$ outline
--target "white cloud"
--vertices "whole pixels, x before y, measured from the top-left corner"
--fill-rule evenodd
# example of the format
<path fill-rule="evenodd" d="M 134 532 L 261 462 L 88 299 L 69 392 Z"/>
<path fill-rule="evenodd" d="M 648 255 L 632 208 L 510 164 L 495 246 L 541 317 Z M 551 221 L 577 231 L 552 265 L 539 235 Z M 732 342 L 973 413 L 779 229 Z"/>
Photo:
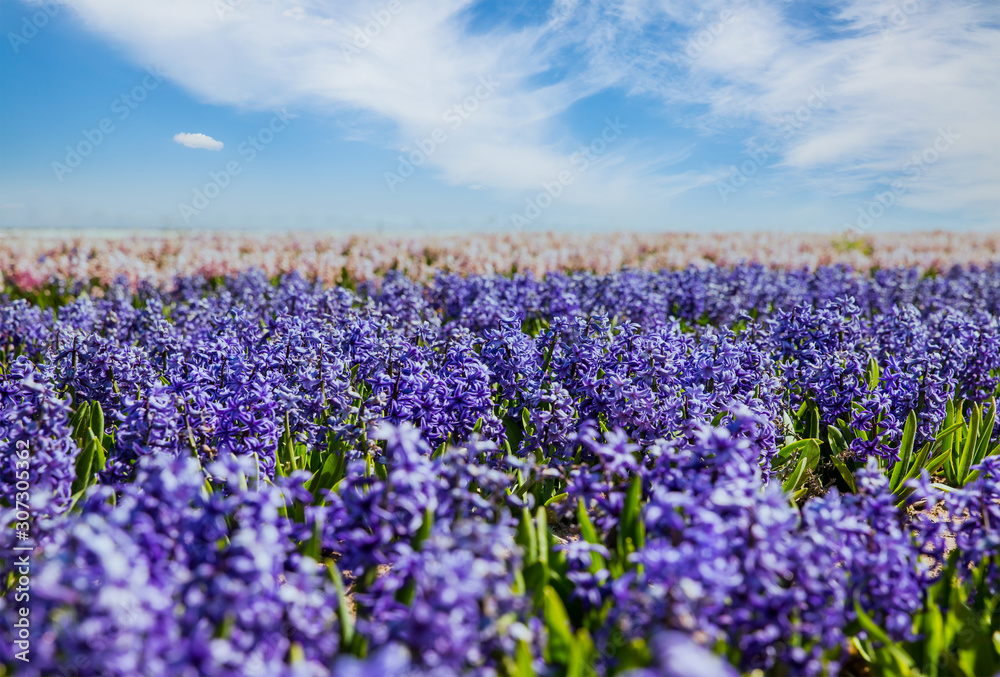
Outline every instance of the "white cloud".
<path fill-rule="evenodd" d="M 189 148 L 211 150 L 221 150 L 223 147 L 223 143 L 201 133 L 179 133 L 174 135 L 173 140 L 176 142 Z"/>
<path fill-rule="evenodd" d="M 868 190 L 906 175 L 906 162 L 932 145 L 942 129 L 952 128 L 960 137 L 914 184 L 900 204 L 945 211 L 977 205 L 982 213 L 996 215 L 1000 210 L 1000 130 L 1000 71 L 994 65 L 1000 61 L 1000 7 L 992 3 L 973 4 L 957 1 L 885 2 L 878 6 L 858 0 L 841 3 L 836 28 L 822 36 L 817 29 L 798 26 L 772 5 L 756 5 L 735 12 L 735 17 L 704 49 L 681 81 L 654 80 L 655 70 L 646 70 L 645 86 L 666 101 L 708 105 L 708 112 L 688 122 L 715 131 L 741 127 L 761 141 L 774 138 L 780 145 L 780 164 L 800 182 L 834 194 Z M 827 97 L 817 108 L 804 111 L 812 88 L 820 88 Z"/>
<path fill-rule="evenodd" d="M 396 138 L 383 140 L 385 147 L 413 146 L 440 127 L 449 135 L 426 164 L 443 180 L 457 185 L 482 184 L 503 190 L 535 189 L 571 164 L 571 155 L 585 138 L 572 140 L 558 123 L 557 117 L 580 100 L 621 82 L 627 73 L 627 66 L 591 68 L 587 60 L 539 83 L 581 40 L 587 41 L 601 18 L 595 9 L 562 2 L 549 20 L 519 30 L 502 29 L 471 35 L 463 18 L 473 3 L 468 0 L 406 0 L 386 23 L 384 0 L 297 2 L 286 17 L 289 5 L 282 0 L 243 3 L 220 18 L 204 0 L 177 0 L 166 5 L 154 0 L 67 0 L 92 30 L 125 47 L 138 62 L 163 64 L 173 81 L 207 102 L 266 110 L 279 105 L 330 111 L 342 119 L 353 111 L 363 127 L 373 114 L 396 127 Z M 482 78 L 494 78 L 497 89 L 454 129 L 445 119 L 448 110 L 474 96 Z M 628 177 L 630 163 L 615 167 L 615 177 L 638 184 L 643 176 Z M 595 166 L 585 180 L 600 186 L 600 171 Z M 600 131 L 603 115 L 594 121 L 595 133 Z"/>
<path fill-rule="evenodd" d="M 587 97 L 612 87 L 663 102 L 664 128 L 684 126 L 701 142 L 714 136 L 779 140 L 775 161 L 790 182 L 834 194 L 871 189 L 898 174 L 907 158 L 934 142 L 938 126 L 951 126 L 963 136 L 903 201 L 947 208 L 979 200 L 984 210 L 997 210 L 1000 101 L 1000 8 L 996 4 L 949 0 L 923 0 L 919 3 L 840 1 L 826 20 L 803 21 L 795 15 L 799 4 L 776 0 L 620 0 L 613 2 L 558 0 L 546 20 L 522 28 L 469 29 L 468 18 L 476 4 L 471 0 L 404 0 L 393 15 L 384 0 L 324 0 L 240 2 L 221 15 L 205 0 L 67 0 L 91 29 L 130 51 L 138 62 L 162 64 L 175 82 L 210 103 L 264 109 L 282 105 L 335 112 L 353 137 L 373 139 L 371 117 L 393 123 L 398 135 L 380 142 L 387 148 L 411 148 L 440 127 L 448 133 L 425 164 L 453 185 L 486 185 L 499 190 L 535 190 L 569 164 L 572 152 L 587 137 L 572 139 L 562 123 L 562 114 Z M 681 153 L 689 144 L 650 143 L 631 130 L 630 144 L 618 142 L 615 161 L 593 166 L 567 194 L 567 199 L 590 201 L 612 192 L 626 201 L 669 186 L 661 195 L 703 185 L 740 157 L 672 175 L 655 158 Z M 453 129 L 443 120 L 447 110 L 473 96 L 482 77 L 494 77 L 498 87 Z M 784 120 L 801 109 L 814 86 L 829 94 L 802 124 L 789 128 Z M 354 112 L 358 125 L 343 122 Z"/>

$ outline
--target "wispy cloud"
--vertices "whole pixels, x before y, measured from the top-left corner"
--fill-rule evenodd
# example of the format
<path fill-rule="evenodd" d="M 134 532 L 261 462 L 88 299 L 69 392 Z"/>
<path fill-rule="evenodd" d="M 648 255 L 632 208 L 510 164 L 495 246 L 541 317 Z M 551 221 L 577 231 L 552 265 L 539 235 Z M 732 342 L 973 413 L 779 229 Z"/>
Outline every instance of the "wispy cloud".
<path fill-rule="evenodd" d="M 139 61 L 165 64 L 174 81 L 208 102 L 261 109 L 282 105 L 358 115 L 355 138 L 380 138 L 364 129 L 372 115 L 393 125 L 396 135 L 379 141 L 386 149 L 412 145 L 445 124 L 448 111 L 472 95 L 482 77 L 495 78 L 497 90 L 453 130 L 426 165 L 451 184 L 512 191 L 535 189 L 565 168 L 588 132 L 566 128 L 565 113 L 590 96 L 609 89 L 659 104 L 664 120 L 683 128 L 700 144 L 737 139 L 749 144 L 779 138 L 772 171 L 789 185 L 838 194 L 868 191 L 904 172 L 906 161 L 933 141 L 940 127 L 951 126 L 962 137 L 933 168 L 940 181 L 923 181 L 900 201 L 915 207 L 997 209 L 1000 97 L 1000 8 L 996 4 L 938 0 L 869 3 L 860 0 L 813 6 L 814 15 L 804 15 L 798 3 L 759 0 L 621 0 L 611 3 L 557 0 L 543 20 L 514 28 L 507 21 L 473 21 L 481 7 L 469 0 L 256 1 L 235 3 L 223 14 L 202 0 L 67 0 L 90 28 L 128 49 Z M 588 173 L 565 199 L 586 201 L 609 193 L 626 200 L 654 189 L 674 193 L 710 184 L 728 164 L 724 159 L 698 160 L 698 149 L 648 129 L 631 131 L 608 160 Z M 818 87 L 828 97 L 822 106 L 810 108 L 807 124 L 788 125 Z M 656 162 L 670 156 L 693 158 L 686 164 Z"/>
<path fill-rule="evenodd" d="M 221 142 L 216 140 L 211 137 L 201 133 L 176 133 L 173 138 L 174 141 L 186 147 L 195 149 L 216 150 L 221 150 L 225 145 Z"/>

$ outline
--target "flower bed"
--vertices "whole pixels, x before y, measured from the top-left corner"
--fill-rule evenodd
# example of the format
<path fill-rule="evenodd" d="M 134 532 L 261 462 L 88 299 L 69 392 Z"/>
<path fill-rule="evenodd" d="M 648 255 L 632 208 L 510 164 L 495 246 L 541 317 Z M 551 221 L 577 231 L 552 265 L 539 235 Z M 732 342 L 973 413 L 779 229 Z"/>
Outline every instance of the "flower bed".
<path fill-rule="evenodd" d="M 1000 668 L 1000 469 L 994 401 L 1000 386 L 1000 268 L 926 265 L 857 272 L 846 266 L 716 265 L 600 273 L 551 273 L 463 274 L 425 267 L 324 264 L 301 275 L 290 260 L 213 277 L 164 250 L 116 282 L 111 270 L 64 254 L 45 276 L 28 279 L 24 262 L 3 267 L 7 288 L 0 304 L 0 511 L 4 515 L 1 673 L 49 675 L 612 675 L 992 675 Z"/>

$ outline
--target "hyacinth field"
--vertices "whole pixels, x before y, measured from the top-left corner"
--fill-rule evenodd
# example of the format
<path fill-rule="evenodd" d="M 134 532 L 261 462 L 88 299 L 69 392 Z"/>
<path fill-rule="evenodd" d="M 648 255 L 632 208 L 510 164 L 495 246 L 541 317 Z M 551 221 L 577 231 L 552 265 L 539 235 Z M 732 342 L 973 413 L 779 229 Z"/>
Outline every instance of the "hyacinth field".
<path fill-rule="evenodd" d="M 370 238 L 194 238 L 56 240 L 24 236 L 0 241 L 0 512 L 3 516 L 0 675 L 567 676 L 695 677 L 860 675 L 981 677 L 1000 674 L 1000 308 L 998 237 L 925 235 L 839 239 L 781 236 L 629 236 L 562 243 L 555 237 L 436 243 Z"/>

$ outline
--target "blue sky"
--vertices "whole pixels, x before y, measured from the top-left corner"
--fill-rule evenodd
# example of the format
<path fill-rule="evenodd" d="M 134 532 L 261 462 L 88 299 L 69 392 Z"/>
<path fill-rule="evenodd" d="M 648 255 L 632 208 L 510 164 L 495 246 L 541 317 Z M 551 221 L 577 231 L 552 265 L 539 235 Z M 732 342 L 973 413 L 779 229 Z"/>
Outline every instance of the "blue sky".
<path fill-rule="evenodd" d="M 251 0 L 67 0 L 60 2 L 4 1 L 0 8 L 0 225 L 9 227 L 317 229 L 434 232 L 465 230 L 699 230 L 780 229 L 825 231 L 928 228 L 983 229 L 1000 225 L 1000 4 L 922 0 L 822 3 L 751 0 L 719 1 L 540 2 Z"/>

